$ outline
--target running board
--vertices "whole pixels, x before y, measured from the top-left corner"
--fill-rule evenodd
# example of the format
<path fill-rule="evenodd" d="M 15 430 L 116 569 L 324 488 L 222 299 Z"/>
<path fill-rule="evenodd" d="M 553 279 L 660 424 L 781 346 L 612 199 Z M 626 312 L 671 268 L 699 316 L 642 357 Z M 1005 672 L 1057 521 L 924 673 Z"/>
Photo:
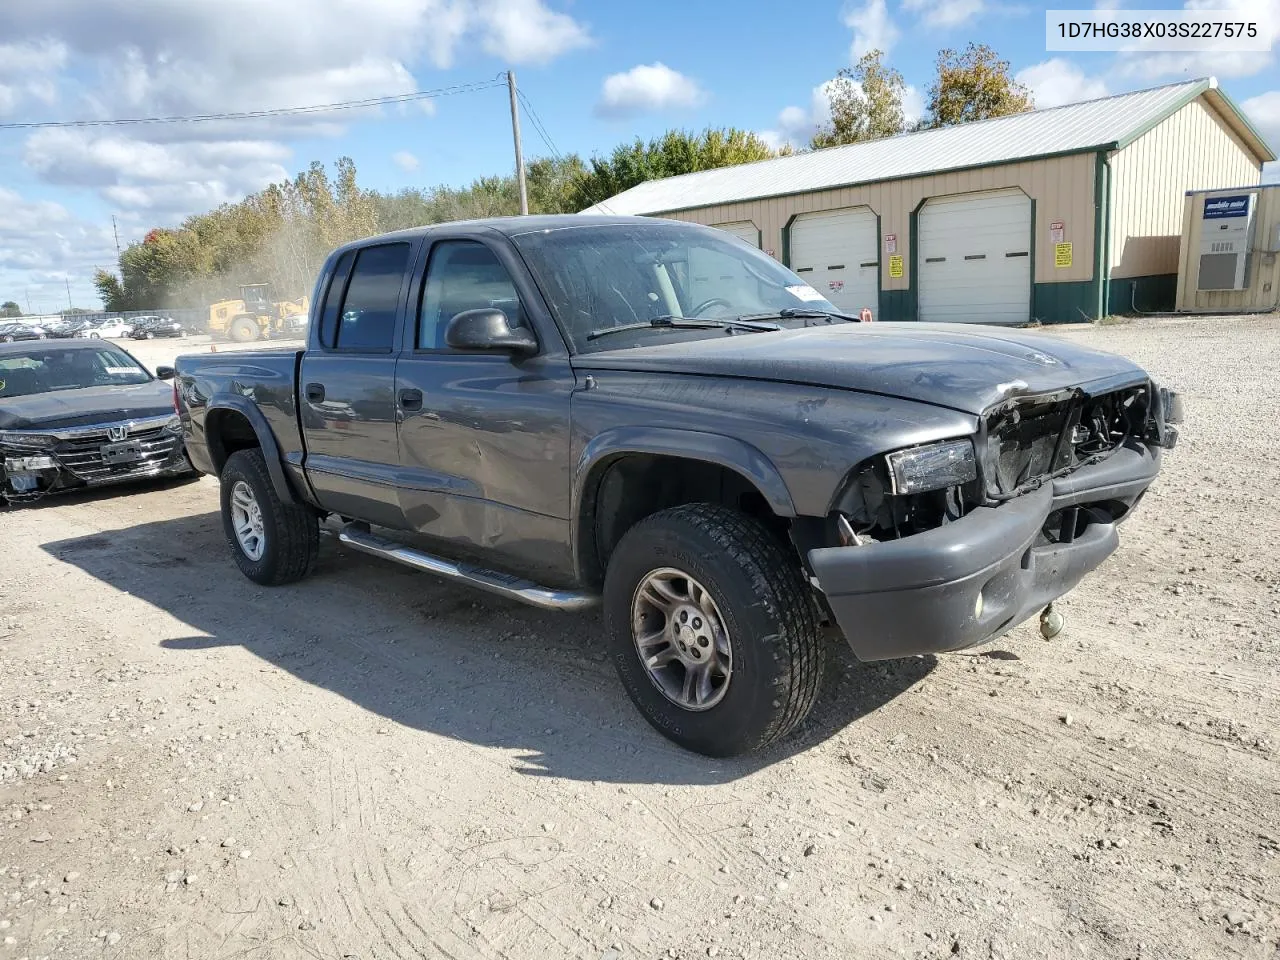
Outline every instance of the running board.
<path fill-rule="evenodd" d="M 510 575 L 437 557 L 374 534 L 362 524 L 345 525 L 339 532 L 339 541 L 362 552 L 390 560 L 448 579 L 463 582 L 486 591 L 544 609 L 564 611 L 578 611 L 593 607 L 599 603 L 599 597 L 591 594 L 550 589 Z"/>

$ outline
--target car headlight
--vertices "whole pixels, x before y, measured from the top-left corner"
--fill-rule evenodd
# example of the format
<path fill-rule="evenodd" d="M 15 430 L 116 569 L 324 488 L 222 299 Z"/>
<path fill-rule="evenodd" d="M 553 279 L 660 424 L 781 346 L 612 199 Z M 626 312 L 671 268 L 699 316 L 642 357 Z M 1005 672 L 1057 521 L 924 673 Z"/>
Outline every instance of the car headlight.
<path fill-rule="evenodd" d="M 976 479 L 976 458 L 972 441 L 967 439 L 945 441 L 894 452 L 886 455 L 891 481 L 892 493 L 899 495 L 912 494 L 957 486 Z"/>
<path fill-rule="evenodd" d="M 0 431 L 0 443 L 26 447 L 43 448 L 51 446 L 57 442 L 57 438 L 49 434 L 25 433 L 10 431 Z"/>
<path fill-rule="evenodd" d="M 180 416 L 175 413 L 167 422 L 164 429 L 171 433 L 181 433 L 183 429 L 182 421 Z"/>

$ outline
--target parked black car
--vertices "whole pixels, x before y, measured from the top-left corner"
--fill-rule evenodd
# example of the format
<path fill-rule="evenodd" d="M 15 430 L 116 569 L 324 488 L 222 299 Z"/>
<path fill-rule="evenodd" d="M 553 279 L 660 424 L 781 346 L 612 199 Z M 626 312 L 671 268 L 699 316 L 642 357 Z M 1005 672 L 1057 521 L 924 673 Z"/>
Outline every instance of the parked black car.
<path fill-rule="evenodd" d="M 541 607 L 568 610 L 602 603 L 605 644 L 626 690 L 647 720 L 678 744 L 716 756 L 755 750 L 794 729 L 810 712 L 823 678 L 823 622 L 839 628 L 860 660 L 878 660 L 958 650 L 993 639 L 1040 612 L 1047 637 L 1062 629 L 1052 604 L 1117 549 L 1120 527 L 1158 474 L 1163 454 L 1176 442 L 1181 402 L 1129 360 L 1034 332 L 948 324 L 855 322 L 767 254 L 712 228 L 657 219 L 568 215 L 443 224 L 359 241 L 333 252 L 322 271 L 306 349 L 180 356 L 178 398 L 193 465 L 220 478 L 224 529 L 234 562 L 261 585 L 299 580 L 316 564 L 319 517 L 343 517 L 339 540 L 350 547 Z"/>
<path fill-rule="evenodd" d="M 165 337 L 177 338 L 186 336 L 186 332 L 180 323 L 170 318 L 154 316 L 132 318 L 133 328 L 129 336 L 133 339 L 138 340 Z"/>
<path fill-rule="evenodd" d="M 0 343 L 10 343 L 14 342 L 42 340 L 47 338 L 47 332 L 42 328 L 16 321 L 5 323 L 0 323 Z"/>
<path fill-rule="evenodd" d="M 154 377 L 126 351 L 109 343 L 84 340 L 41 344 L 14 343 L 0 346 L 0 500 L 23 501 L 66 489 L 189 472 L 172 385 L 160 381 L 173 378 L 172 368 L 160 367 Z"/>

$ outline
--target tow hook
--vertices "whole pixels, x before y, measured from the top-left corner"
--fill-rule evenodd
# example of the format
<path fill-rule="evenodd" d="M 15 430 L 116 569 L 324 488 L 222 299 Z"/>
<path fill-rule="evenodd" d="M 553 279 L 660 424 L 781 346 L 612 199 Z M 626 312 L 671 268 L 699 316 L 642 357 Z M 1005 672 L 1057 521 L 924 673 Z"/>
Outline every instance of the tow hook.
<path fill-rule="evenodd" d="M 1055 609 L 1054 605 L 1051 603 L 1042 610 L 1039 620 L 1041 636 L 1048 641 L 1059 635 L 1065 627 L 1065 619 L 1062 614 Z"/>

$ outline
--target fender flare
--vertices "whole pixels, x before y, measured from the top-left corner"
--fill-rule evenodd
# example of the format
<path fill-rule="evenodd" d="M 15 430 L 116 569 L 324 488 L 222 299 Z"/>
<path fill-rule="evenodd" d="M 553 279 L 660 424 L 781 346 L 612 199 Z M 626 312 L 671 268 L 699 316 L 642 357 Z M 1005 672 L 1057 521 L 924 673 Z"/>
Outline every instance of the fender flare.
<path fill-rule="evenodd" d="M 205 420 L 207 433 L 208 416 L 218 410 L 228 410 L 241 414 L 248 421 L 256 436 L 264 457 L 274 490 L 279 498 L 285 503 L 297 503 L 298 499 L 289 485 L 283 466 L 279 446 L 270 427 L 260 409 L 249 398 L 224 394 L 210 399 L 206 406 Z"/>
<path fill-rule="evenodd" d="M 742 440 L 719 434 L 684 429 L 652 426 L 622 426 L 603 431 L 588 442 L 574 465 L 571 521 L 575 563 L 581 565 L 580 547 L 583 535 L 584 505 L 589 498 L 588 481 L 602 464 L 632 454 L 666 455 L 718 465 L 737 473 L 756 487 L 776 515 L 784 517 L 796 517 L 796 510 L 786 483 L 772 462 L 758 449 Z"/>

